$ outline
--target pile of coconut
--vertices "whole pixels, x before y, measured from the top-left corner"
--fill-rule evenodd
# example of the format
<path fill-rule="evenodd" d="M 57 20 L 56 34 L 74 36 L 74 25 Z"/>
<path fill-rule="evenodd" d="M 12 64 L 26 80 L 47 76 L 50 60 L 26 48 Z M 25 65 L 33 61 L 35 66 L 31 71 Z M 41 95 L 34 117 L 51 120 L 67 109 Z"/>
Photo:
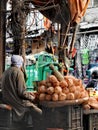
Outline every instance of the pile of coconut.
<path fill-rule="evenodd" d="M 83 98 L 88 97 L 88 93 L 85 89 L 84 85 L 82 84 L 82 80 L 80 79 L 78 79 L 71 75 L 68 76 L 64 76 L 64 79 L 61 81 L 60 81 L 56 78 L 57 77 L 53 75 L 49 75 L 47 79 L 40 82 L 38 86 L 38 96 L 39 100 L 44 101 L 58 101 L 69 100 L 73 100 Z"/>

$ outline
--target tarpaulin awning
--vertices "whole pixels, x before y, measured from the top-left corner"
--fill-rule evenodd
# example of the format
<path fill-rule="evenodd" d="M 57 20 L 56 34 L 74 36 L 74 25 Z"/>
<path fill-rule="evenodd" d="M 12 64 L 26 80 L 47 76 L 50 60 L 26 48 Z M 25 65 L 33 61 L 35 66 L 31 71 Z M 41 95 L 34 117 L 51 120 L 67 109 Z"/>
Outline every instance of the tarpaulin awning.
<path fill-rule="evenodd" d="M 90 1 L 91 0 L 68 0 L 70 10 L 71 16 L 72 23 L 73 22 L 79 23 L 81 19 L 84 15 L 88 6 L 88 5 Z"/>
<path fill-rule="evenodd" d="M 82 15 L 83 17 L 85 13 L 87 8 L 90 1 L 91 0 L 53 0 L 55 1 L 49 0 L 41 0 L 35 1 L 37 0 L 32 0 L 32 3 L 37 7 L 42 7 L 42 9 L 44 9 L 44 7 L 48 7 L 49 6 L 54 5 L 54 7 L 50 9 L 43 10 L 41 12 L 49 19 L 52 21 L 61 23 L 64 22 L 67 24 L 69 23 L 67 22 L 74 22 L 79 23 L 82 17 Z M 58 5 L 58 7 L 55 7 L 55 5 Z"/>

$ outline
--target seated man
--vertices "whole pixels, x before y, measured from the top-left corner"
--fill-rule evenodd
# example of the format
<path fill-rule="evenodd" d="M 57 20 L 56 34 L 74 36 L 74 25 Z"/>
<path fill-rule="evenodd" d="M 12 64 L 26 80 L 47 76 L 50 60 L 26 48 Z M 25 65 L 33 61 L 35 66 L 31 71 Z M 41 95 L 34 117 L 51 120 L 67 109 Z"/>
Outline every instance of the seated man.
<path fill-rule="evenodd" d="M 98 90 L 98 70 L 94 70 L 91 75 L 91 79 L 92 78 L 87 85 L 86 88 L 93 88 L 97 90 Z"/>
<path fill-rule="evenodd" d="M 42 114 L 42 110 L 35 105 L 34 102 L 35 96 L 33 92 L 27 92 L 26 89 L 26 85 L 23 72 L 22 69 L 23 63 L 24 61 L 22 57 L 18 55 L 13 55 L 11 58 L 11 67 L 6 70 L 3 74 L 2 77 L 1 86 L 2 92 L 2 96 L 4 103 L 8 104 L 9 106 L 10 104 L 13 110 L 16 114 L 18 117 L 22 118 L 27 111 L 30 110 L 32 114 L 32 116 L 34 119 L 33 114 L 34 112 L 34 115 L 40 115 Z"/>

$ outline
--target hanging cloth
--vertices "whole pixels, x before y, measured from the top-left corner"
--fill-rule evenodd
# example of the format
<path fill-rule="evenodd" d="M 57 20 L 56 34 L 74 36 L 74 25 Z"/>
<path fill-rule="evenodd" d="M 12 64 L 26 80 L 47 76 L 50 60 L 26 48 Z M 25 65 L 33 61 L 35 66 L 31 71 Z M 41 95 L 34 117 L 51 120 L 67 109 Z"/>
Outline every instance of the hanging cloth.
<path fill-rule="evenodd" d="M 48 18 L 44 17 L 44 26 L 47 31 L 51 26 L 51 22 Z"/>
<path fill-rule="evenodd" d="M 79 23 L 81 19 L 84 15 L 88 6 L 88 5 L 90 1 L 91 0 L 68 0 L 69 7 L 70 9 L 71 17 L 71 21 L 74 22 Z"/>

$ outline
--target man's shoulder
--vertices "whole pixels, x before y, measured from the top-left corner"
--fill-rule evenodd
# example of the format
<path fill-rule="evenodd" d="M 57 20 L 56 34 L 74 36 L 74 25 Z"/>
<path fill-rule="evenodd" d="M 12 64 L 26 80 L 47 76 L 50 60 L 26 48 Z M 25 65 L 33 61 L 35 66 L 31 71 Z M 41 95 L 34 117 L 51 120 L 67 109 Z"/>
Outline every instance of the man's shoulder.
<path fill-rule="evenodd" d="M 17 67 L 10 67 L 7 71 L 11 73 L 17 73 L 15 74 L 20 73 L 21 73 L 21 70 Z"/>

